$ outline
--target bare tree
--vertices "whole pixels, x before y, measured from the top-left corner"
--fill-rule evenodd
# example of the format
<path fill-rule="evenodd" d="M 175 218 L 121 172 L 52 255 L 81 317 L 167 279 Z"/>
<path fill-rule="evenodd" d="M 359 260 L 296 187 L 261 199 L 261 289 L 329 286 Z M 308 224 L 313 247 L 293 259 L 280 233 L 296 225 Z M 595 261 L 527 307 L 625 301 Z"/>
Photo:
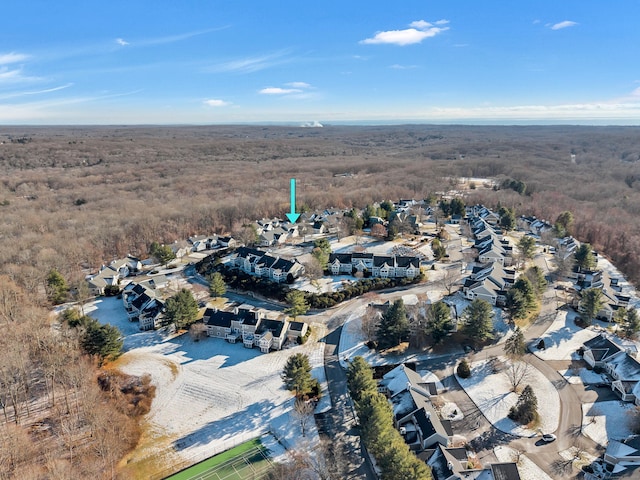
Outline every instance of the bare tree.
<path fill-rule="evenodd" d="M 192 324 L 189 328 L 189 335 L 193 341 L 199 341 L 207 336 L 207 327 L 203 323 L 197 322 Z"/>
<path fill-rule="evenodd" d="M 446 290 L 448 295 L 451 295 L 455 285 L 459 283 L 460 274 L 457 267 L 454 266 L 444 269 L 443 274 L 438 283 Z"/>
<path fill-rule="evenodd" d="M 305 400 L 301 398 L 296 398 L 294 403 L 294 407 L 292 412 L 292 416 L 299 422 L 303 438 L 306 434 L 307 427 L 313 416 L 314 410 L 315 408 L 313 402 L 309 400 Z"/>
<path fill-rule="evenodd" d="M 367 341 L 376 341 L 376 333 L 380 318 L 380 313 L 375 307 L 369 306 L 365 309 L 365 313 L 361 320 L 361 326 L 362 332 L 364 336 Z"/>
<path fill-rule="evenodd" d="M 528 379 L 529 375 L 529 363 L 522 361 L 512 361 L 504 372 L 508 379 L 510 383 L 512 392 L 517 392 L 519 387 L 522 383 Z"/>

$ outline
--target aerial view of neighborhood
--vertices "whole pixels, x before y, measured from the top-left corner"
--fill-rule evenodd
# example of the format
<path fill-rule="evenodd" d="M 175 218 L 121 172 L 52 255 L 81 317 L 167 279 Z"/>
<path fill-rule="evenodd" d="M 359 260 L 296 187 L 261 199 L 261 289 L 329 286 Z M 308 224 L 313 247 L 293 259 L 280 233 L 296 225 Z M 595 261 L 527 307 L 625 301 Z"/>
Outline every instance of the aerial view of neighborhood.
<path fill-rule="evenodd" d="M 0 435 L 0 480 L 640 480 L 640 72 L 638 65 L 640 1 L 607 4 L 577 0 L 455 2 L 440 0 L 319 2 L 206 1 L 16 2 L 3 2 L 0 36 Z"/>

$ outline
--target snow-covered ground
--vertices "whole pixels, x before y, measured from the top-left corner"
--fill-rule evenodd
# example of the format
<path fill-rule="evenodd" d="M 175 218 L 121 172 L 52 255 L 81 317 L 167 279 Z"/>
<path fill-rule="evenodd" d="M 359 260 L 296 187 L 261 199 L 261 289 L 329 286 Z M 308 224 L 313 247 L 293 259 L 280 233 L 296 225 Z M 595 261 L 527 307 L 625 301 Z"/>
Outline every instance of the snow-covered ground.
<path fill-rule="evenodd" d="M 507 376 L 507 372 L 509 361 L 502 357 L 497 358 L 505 364 L 501 372 L 494 373 L 490 361 L 484 360 L 471 363 L 471 376 L 466 379 L 456 376 L 460 384 L 472 400 L 485 416 L 495 427 L 504 432 L 527 437 L 537 434 L 539 430 L 545 432 L 553 432 L 558 428 L 560 408 L 560 402 L 558 394 L 552 383 L 540 372 L 530 366 L 526 378 L 521 385 L 531 385 L 538 400 L 538 411 L 540 423 L 536 430 L 528 429 L 506 417 L 510 408 L 515 405 L 519 396 L 511 391 L 511 385 Z"/>
<path fill-rule="evenodd" d="M 609 439 L 622 441 L 632 434 L 628 424 L 629 414 L 634 411 L 634 405 L 628 402 L 616 401 L 604 401 L 606 402 L 586 403 L 582 405 L 583 422 L 582 429 L 583 434 L 589 437 L 602 446 L 607 446 Z"/>
<path fill-rule="evenodd" d="M 517 452 L 509 447 L 503 446 L 494 447 L 494 453 L 499 462 L 513 462 L 517 461 L 518 471 L 522 480 L 554 480 L 541 469 L 537 465 L 524 455 L 517 456 Z"/>
<path fill-rule="evenodd" d="M 159 332 L 138 332 L 137 323 L 128 322 L 121 301 L 114 298 L 100 298 L 88 308 L 86 312 L 103 322 L 118 326 L 125 336 L 126 353 L 115 363 L 125 373 L 136 375 L 150 374 L 157 389 L 151 410 L 147 417 L 150 435 L 132 456 L 132 462 L 156 455 L 165 458 L 176 464 L 182 461 L 193 463 L 232 446 L 236 439 L 247 440 L 268 431 L 272 431 L 285 446 L 309 449 L 318 439 L 314 421 L 309 422 L 307 437 L 302 437 L 299 423 L 291 416 L 293 397 L 284 387 L 280 374 L 290 354 L 301 352 L 308 354 L 313 368 L 312 374 L 326 386 L 323 363 L 324 344 L 313 341 L 301 346 L 267 354 L 219 339 L 208 338 L 195 342 L 187 334 L 166 336 Z M 313 337 L 319 338 L 324 334 L 322 325 L 315 325 Z M 328 407 L 328 394 L 317 408 L 325 411 Z"/>
<path fill-rule="evenodd" d="M 587 341 L 598 335 L 593 327 L 585 329 L 581 327 L 576 326 L 574 322 L 575 312 L 564 309 L 556 311 L 556 317 L 545 333 L 540 338 L 544 340 L 545 344 L 545 350 L 540 350 L 533 348 L 535 355 L 544 360 L 569 360 L 576 357 L 576 351 Z"/>

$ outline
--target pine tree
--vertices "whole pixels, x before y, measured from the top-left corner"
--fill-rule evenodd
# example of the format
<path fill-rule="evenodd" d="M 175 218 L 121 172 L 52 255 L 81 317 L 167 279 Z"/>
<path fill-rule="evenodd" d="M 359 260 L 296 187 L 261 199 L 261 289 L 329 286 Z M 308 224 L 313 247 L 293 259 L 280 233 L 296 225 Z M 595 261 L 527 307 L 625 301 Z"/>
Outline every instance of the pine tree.
<path fill-rule="evenodd" d="M 474 299 L 470 305 L 466 307 L 463 313 L 464 328 L 464 333 L 475 342 L 483 342 L 489 339 L 493 338 L 493 320 L 494 314 L 493 309 L 490 303 L 482 299 Z"/>
<path fill-rule="evenodd" d="M 514 333 L 505 341 L 504 348 L 505 355 L 512 359 L 518 359 L 525 355 L 526 349 L 525 342 L 523 333 L 519 327 L 516 327 Z"/>
<path fill-rule="evenodd" d="M 518 246 L 524 258 L 529 259 L 533 258 L 533 255 L 535 251 L 535 239 L 529 235 L 525 235 L 521 237 L 518 243 Z"/>
<path fill-rule="evenodd" d="M 399 345 L 402 341 L 408 337 L 409 331 L 409 323 L 406 314 L 406 310 L 402 299 L 397 299 L 383 316 L 378 327 L 377 336 L 380 348 L 384 349 Z"/>
<path fill-rule="evenodd" d="M 516 404 L 509 411 L 508 417 L 524 425 L 528 424 L 537 418 L 537 399 L 530 385 L 526 385 Z"/>
<path fill-rule="evenodd" d="M 311 375 L 311 368 L 308 355 L 297 353 L 288 358 L 282 373 L 282 378 L 287 389 L 295 392 L 295 396 L 299 398 L 312 392 L 314 385 L 314 381 Z"/>
<path fill-rule="evenodd" d="M 596 260 L 593 254 L 591 245 L 588 243 L 582 243 L 575 252 L 574 256 L 576 265 L 580 271 L 585 270 L 592 270 L 596 265 Z"/>
<path fill-rule="evenodd" d="M 63 303 L 67 300 L 69 288 L 63 276 L 56 269 L 52 269 L 47 276 L 46 285 L 47 286 L 46 290 L 49 301 L 56 305 Z"/>
<path fill-rule="evenodd" d="M 92 319 L 86 323 L 85 329 L 81 337 L 80 342 L 83 349 L 88 355 L 95 355 L 99 357 L 101 361 L 107 359 L 111 360 L 117 358 L 121 353 L 123 345 L 122 335 L 118 328 L 109 324 L 100 324 L 96 319 Z"/>
<path fill-rule="evenodd" d="M 582 291 L 579 307 L 580 312 L 586 325 L 590 325 L 602 307 L 604 303 L 602 290 L 598 288 L 589 288 L 589 289 Z"/>
<path fill-rule="evenodd" d="M 626 312 L 623 324 L 623 334 L 626 338 L 630 338 L 634 336 L 640 329 L 640 317 L 638 314 L 637 310 L 633 308 L 629 308 Z"/>
<path fill-rule="evenodd" d="M 350 363 L 347 372 L 347 379 L 349 392 L 351 397 L 356 403 L 359 402 L 364 395 L 369 395 L 377 392 L 377 384 L 373 377 L 373 371 L 364 358 L 360 356 L 356 356 Z"/>
<path fill-rule="evenodd" d="M 451 330 L 452 326 L 450 311 L 449 306 L 443 302 L 439 301 L 431 305 L 428 314 L 427 322 L 426 326 L 428 332 L 432 338 L 435 345 L 441 343 Z"/>
<path fill-rule="evenodd" d="M 304 292 L 297 290 L 291 290 L 286 296 L 286 300 L 291 306 L 284 310 L 285 313 L 292 316 L 294 319 L 300 315 L 304 315 L 308 311 L 310 307 L 306 300 Z"/>
<path fill-rule="evenodd" d="M 167 300 L 165 304 L 167 318 L 178 328 L 182 329 L 187 327 L 191 324 L 195 322 L 198 314 L 198 305 L 191 291 L 187 289 L 181 289 L 177 294 Z"/>
<path fill-rule="evenodd" d="M 458 365 L 457 369 L 456 370 L 457 375 L 461 378 L 468 378 L 471 376 L 471 372 L 469 364 L 466 359 L 463 358 Z"/>
<path fill-rule="evenodd" d="M 226 292 L 226 284 L 222 275 L 220 272 L 215 272 L 208 277 L 208 279 L 210 284 L 210 288 L 209 286 L 211 296 L 215 298 L 222 297 Z"/>

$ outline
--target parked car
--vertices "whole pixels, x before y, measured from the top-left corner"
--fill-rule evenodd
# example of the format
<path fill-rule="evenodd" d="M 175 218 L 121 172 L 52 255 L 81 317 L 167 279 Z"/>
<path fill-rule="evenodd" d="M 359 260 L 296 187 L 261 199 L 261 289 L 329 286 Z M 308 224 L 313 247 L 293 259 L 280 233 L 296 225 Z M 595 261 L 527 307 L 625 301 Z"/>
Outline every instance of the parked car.
<path fill-rule="evenodd" d="M 542 436 L 542 440 L 545 442 L 549 443 L 555 441 L 557 437 L 553 434 L 543 434 Z"/>

